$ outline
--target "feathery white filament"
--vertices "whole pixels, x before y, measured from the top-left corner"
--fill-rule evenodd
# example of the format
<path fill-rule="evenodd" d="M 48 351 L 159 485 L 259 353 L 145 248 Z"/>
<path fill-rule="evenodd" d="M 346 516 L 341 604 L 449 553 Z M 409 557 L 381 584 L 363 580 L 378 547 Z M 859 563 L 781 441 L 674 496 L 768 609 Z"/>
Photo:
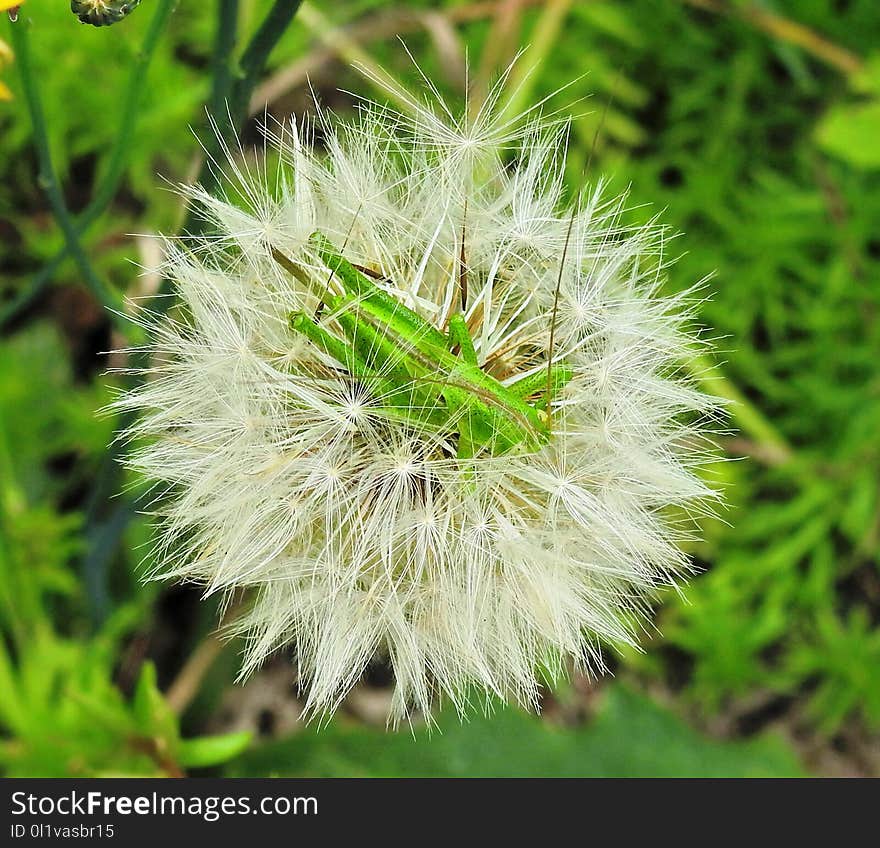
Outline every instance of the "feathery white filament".
<path fill-rule="evenodd" d="M 155 325 L 154 364 L 142 386 L 115 404 L 142 412 L 129 437 L 147 436 L 131 463 L 160 486 L 159 576 L 198 581 L 213 593 L 251 588 L 254 604 L 239 625 L 248 638 L 245 674 L 281 644 L 292 644 L 311 713 L 331 712 L 377 652 L 388 656 L 396 673 L 395 720 L 413 706 L 426 710 L 438 692 L 462 708 L 471 685 L 535 706 L 537 668 L 556 675 L 569 656 L 589 670 L 603 668 L 598 646 L 604 641 L 631 643 L 650 596 L 689 567 L 677 546 L 669 508 L 699 508 L 712 494 L 693 472 L 704 459 L 702 431 L 715 406 L 678 374 L 677 365 L 693 341 L 685 333 L 686 301 L 658 296 L 662 235 L 659 227 L 627 228 L 622 223 L 623 200 L 602 201 L 601 185 L 579 200 L 560 277 L 570 213 L 561 204 L 565 127 L 535 120 L 500 125 L 485 108 L 474 125 L 424 105 L 408 118 L 366 103 L 357 122 L 344 125 L 319 112 L 322 150 L 315 150 L 310 127 L 293 123 L 273 138 L 282 161 L 277 175 L 233 165 L 235 201 L 189 189 L 217 230 L 194 245 L 168 244 L 167 274 L 175 280 L 183 310 Z M 419 428 L 391 416 L 377 396 L 287 324 L 293 310 L 316 311 L 319 298 L 272 259 L 276 249 L 332 284 L 307 242 L 318 229 L 353 263 L 371 271 L 380 287 L 442 330 L 459 303 L 459 260 L 464 251 L 469 291 L 466 316 L 481 367 L 505 384 L 546 369 L 556 286 L 560 280 L 553 357 L 571 368 L 573 377 L 552 401 L 552 437 L 541 450 L 456 459 L 454 418 L 446 429 Z"/>

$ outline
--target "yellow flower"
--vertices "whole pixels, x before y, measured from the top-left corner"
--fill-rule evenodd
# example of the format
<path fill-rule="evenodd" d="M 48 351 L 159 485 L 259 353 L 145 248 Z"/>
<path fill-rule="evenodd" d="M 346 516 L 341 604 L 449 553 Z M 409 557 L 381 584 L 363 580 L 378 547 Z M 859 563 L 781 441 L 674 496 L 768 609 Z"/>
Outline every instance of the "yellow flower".
<path fill-rule="evenodd" d="M 13 58 L 13 54 L 11 48 L 0 38 L 0 71 L 5 66 L 11 63 Z M 0 101 L 10 100 L 12 96 L 11 92 L 7 85 L 0 79 Z"/>
<path fill-rule="evenodd" d="M 0 39 L 0 71 L 12 62 L 14 55 L 11 49 L 6 42 Z M 12 20 L 17 14 L 17 9 L 24 0 L 0 0 L 0 12 L 4 11 L 8 11 Z M 12 97 L 12 93 L 6 84 L 0 79 L 0 101 L 9 101 Z"/>

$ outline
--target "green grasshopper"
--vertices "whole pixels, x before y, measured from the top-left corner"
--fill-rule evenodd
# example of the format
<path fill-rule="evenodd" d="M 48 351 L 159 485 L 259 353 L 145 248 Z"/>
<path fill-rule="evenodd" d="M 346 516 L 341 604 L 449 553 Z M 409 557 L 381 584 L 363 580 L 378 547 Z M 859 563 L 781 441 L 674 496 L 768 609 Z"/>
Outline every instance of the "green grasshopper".
<path fill-rule="evenodd" d="M 442 434 L 458 433 L 457 457 L 465 459 L 485 454 L 500 455 L 516 449 L 532 451 L 547 443 L 552 435 L 548 410 L 554 396 L 571 378 L 571 369 L 561 363 L 506 385 L 480 368 L 465 318 L 459 313 L 449 318 L 447 335 L 384 291 L 346 260 L 322 233 L 314 233 L 309 244 L 340 283 L 344 294 L 335 294 L 327 288 L 317 294 L 344 337 L 329 332 L 317 319 L 301 311 L 290 314 L 289 325 L 345 368 L 355 378 L 370 386 L 385 413 L 418 428 L 427 428 Z M 315 286 L 306 271 L 274 247 L 272 256 L 283 267 L 314 290 Z M 549 386 L 543 400 L 531 403 L 526 399 Z"/>

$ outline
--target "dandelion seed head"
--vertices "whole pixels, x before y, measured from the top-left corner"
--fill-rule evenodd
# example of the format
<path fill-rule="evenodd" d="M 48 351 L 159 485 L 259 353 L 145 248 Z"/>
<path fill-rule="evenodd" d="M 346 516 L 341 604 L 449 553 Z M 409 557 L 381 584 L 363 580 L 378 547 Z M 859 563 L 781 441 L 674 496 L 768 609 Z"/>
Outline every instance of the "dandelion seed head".
<path fill-rule="evenodd" d="M 627 225 L 625 198 L 607 198 L 603 183 L 582 190 L 572 208 L 563 202 L 566 125 L 555 120 L 503 118 L 494 92 L 474 117 L 457 117 L 441 102 L 413 104 L 410 115 L 362 102 L 357 119 L 347 123 L 319 110 L 315 123 L 293 122 L 266 131 L 278 154 L 278 171 L 230 158 L 226 194 L 183 188 L 209 221 L 208 236 L 168 243 L 163 272 L 175 281 L 181 309 L 153 322 L 152 360 L 138 388 L 120 397 L 115 407 L 140 412 L 127 437 L 138 440 L 130 464 L 156 483 L 155 576 L 200 582 L 209 591 L 249 594 L 249 606 L 234 627 L 245 636 L 244 675 L 280 646 L 291 646 L 310 715 L 330 714 L 377 654 L 388 658 L 396 677 L 392 722 L 445 696 L 462 711 L 475 688 L 534 708 L 539 702 L 538 669 L 554 680 L 570 661 L 588 673 L 602 673 L 601 644 L 634 644 L 657 591 L 687 576 L 690 563 L 677 545 L 685 531 L 681 516 L 705 514 L 715 495 L 698 474 L 711 453 L 708 437 L 718 407 L 686 378 L 680 364 L 701 341 L 688 330 L 688 295 L 663 296 L 665 230 L 657 223 Z M 445 336 L 455 315 L 465 323 L 482 379 L 440 357 L 434 370 L 420 360 L 421 329 L 402 336 L 389 325 L 361 337 L 348 326 L 369 327 L 369 298 L 348 295 L 313 238 L 317 231 L 373 286 L 432 331 Z M 347 355 L 316 342 L 320 330 L 347 346 Z M 314 335 L 296 331 L 293 315 L 303 315 Z M 566 369 L 556 385 L 545 379 L 549 367 Z M 354 353 L 371 363 L 372 374 L 359 373 Z M 473 409 L 479 409 L 484 430 L 473 429 Z M 450 356 L 466 355 L 449 340 Z"/>

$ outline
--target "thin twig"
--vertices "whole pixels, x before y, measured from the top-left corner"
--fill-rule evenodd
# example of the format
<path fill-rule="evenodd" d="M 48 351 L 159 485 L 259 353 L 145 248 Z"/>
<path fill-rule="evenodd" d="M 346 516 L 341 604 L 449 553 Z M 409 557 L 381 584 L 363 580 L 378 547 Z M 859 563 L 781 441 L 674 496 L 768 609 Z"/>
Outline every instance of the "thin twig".
<path fill-rule="evenodd" d="M 223 651 L 225 643 L 220 640 L 215 633 L 211 633 L 202 640 L 187 660 L 165 693 L 166 702 L 176 714 L 182 714 L 192 701 L 198 692 L 203 679 Z"/>
<path fill-rule="evenodd" d="M 182 714 L 195 697 L 205 676 L 229 644 L 229 640 L 225 640 L 219 635 L 236 617 L 243 603 L 243 596 L 239 596 L 223 607 L 220 622 L 216 628 L 210 632 L 201 640 L 185 662 L 165 693 L 166 701 L 176 713 Z"/>
<path fill-rule="evenodd" d="M 777 446 L 770 444 L 755 442 L 749 439 L 740 437 L 733 437 L 721 441 L 721 443 L 727 453 L 736 456 L 745 456 L 769 467 L 778 467 L 785 466 L 791 459 L 791 455 Z"/>
<path fill-rule="evenodd" d="M 430 25 L 429 14 L 422 10 L 401 7 L 375 13 L 336 29 L 343 35 L 347 45 L 363 45 L 427 29 Z M 324 46 L 295 61 L 272 75 L 255 90 L 250 106 L 250 114 L 257 114 L 266 104 L 276 101 L 288 92 L 304 84 L 309 78 L 317 75 L 327 66 L 337 61 L 341 55 L 338 49 L 330 46 Z M 510 0 L 490 0 L 430 12 L 431 16 L 441 16 L 450 24 L 465 24 L 475 22 L 492 16 Z M 524 7 L 540 5 L 546 0 L 520 0 Z"/>

